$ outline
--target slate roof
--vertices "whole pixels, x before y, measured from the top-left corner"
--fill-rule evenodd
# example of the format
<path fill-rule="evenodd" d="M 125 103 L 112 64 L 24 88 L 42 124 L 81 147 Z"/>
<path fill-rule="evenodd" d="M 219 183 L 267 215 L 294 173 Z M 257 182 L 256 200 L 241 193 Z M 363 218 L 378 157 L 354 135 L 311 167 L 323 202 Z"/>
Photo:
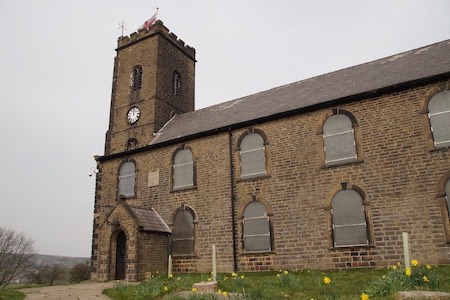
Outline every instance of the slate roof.
<path fill-rule="evenodd" d="M 204 133 L 218 131 L 233 125 L 244 124 L 253 120 L 260 120 L 288 112 L 300 111 L 313 106 L 365 95 L 378 92 L 408 83 L 412 83 L 443 75 L 450 75 L 450 39 L 441 42 L 384 58 L 286 85 L 195 111 L 178 115 L 172 118 L 158 133 L 150 145 L 155 145 Z"/>
<path fill-rule="evenodd" d="M 172 233 L 168 226 L 159 215 L 154 208 L 149 209 L 136 207 L 132 206 L 127 206 L 133 215 L 132 218 L 136 221 L 137 226 L 141 227 L 144 231 L 153 232 Z"/>

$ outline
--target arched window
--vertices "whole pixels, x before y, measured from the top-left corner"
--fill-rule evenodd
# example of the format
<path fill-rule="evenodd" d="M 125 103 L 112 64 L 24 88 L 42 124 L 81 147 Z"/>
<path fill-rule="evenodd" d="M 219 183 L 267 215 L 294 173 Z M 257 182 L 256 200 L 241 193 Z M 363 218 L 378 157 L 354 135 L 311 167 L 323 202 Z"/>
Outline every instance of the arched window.
<path fill-rule="evenodd" d="M 133 197 L 135 194 L 135 165 L 133 162 L 129 161 L 121 165 L 119 172 L 119 197 Z"/>
<path fill-rule="evenodd" d="M 266 252 L 272 250 L 271 243 L 271 239 L 270 220 L 267 211 L 266 207 L 260 202 L 256 201 L 252 201 L 245 207 L 243 215 L 243 231 L 244 247 L 244 251 L 249 252 Z"/>
<path fill-rule="evenodd" d="M 178 95 L 180 94 L 181 82 L 181 76 L 179 72 L 175 70 L 173 73 L 172 78 L 172 91 L 173 95 Z"/>
<path fill-rule="evenodd" d="M 241 140 L 240 145 L 240 160 L 241 178 L 245 179 L 248 178 L 257 177 L 266 175 L 266 165 L 265 150 L 264 139 L 260 134 L 256 133 L 249 133 Z"/>
<path fill-rule="evenodd" d="M 362 198 L 359 193 L 354 190 L 341 190 L 335 194 L 332 200 L 332 222 L 334 242 L 334 247 L 361 246 L 369 245 L 368 231 L 363 202 Z"/>
<path fill-rule="evenodd" d="M 172 237 L 173 255 L 193 255 L 194 253 L 195 240 L 194 227 L 194 222 L 195 218 L 191 209 L 188 209 L 183 205 L 181 209 L 177 210 L 174 216 L 174 221 L 173 226 Z"/>
<path fill-rule="evenodd" d="M 188 149 L 181 149 L 175 154 L 173 162 L 173 190 L 180 189 L 189 188 L 194 186 L 194 166 L 192 152 Z"/>
<path fill-rule="evenodd" d="M 435 147 L 439 148 L 446 147 L 450 146 L 450 91 L 444 91 L 436 94 L 429 100 L 428 105 L 428 114 L 430 122 L 433 139 Z"/>
<path fill-rule="evenodd" d="M 127 150 L 132 150 L 138 148 L 138 141 L 134 138 L 132 138 L 127 141 L 126 150 L 129 151 Z"/>
<path fill-rule="evenodd" d="M 450 179 L 448 180 L 447 181 L 445 185 L 445 197 L 447 206 L 447 210 L 449 218 L 450 218 Z"/>
<path fill-rule="evenodd" d="M 141 89 L 142 81 L 142 66 L 140 65 L 138 65 L 134 67 L 132 71 L 132 90 L 135 91 Z"/>
<path fill-rule="evenodd" d="M 351 119 L 344 114 L 336 114 L 328 118 L 327 118 L 323 126 L 323 134 L 325 158 L 326 165 L 330 165 L 343 163 L 357 160 L 357 156 L 354 132 Z"/>

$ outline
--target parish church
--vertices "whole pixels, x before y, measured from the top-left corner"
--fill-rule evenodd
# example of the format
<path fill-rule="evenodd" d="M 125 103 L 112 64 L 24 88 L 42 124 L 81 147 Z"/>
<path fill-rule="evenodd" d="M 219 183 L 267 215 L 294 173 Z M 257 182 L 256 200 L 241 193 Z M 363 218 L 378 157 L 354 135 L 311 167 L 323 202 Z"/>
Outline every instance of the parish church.
<path fill-rule="evenodd" d="M 109 125 L 106 133 L 104 154 L 95 157 L 97 166 L 92 241 L 92 280 L 104 281 L 119 279 L 139 281 L 158 273 L 167 273 L 170 259 L 173 273 L 211 272 L 212 244 L 216 247 L 217 272 L 387 267 L 403 261 L 402 232 L 409 233 L 411 257 L 428 264 L 450 264 L 450 39 L 377 60 L 289 84 L 195 111 L 195 75 L 196 51 L 171 32 L 160 20 L 150 27 L 118 39 L 113 73 Z"/>

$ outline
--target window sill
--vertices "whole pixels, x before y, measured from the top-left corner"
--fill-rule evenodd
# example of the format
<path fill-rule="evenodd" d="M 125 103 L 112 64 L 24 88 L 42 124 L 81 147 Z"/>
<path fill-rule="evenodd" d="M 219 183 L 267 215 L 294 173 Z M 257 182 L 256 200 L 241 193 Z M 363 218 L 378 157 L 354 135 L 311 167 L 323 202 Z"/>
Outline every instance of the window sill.
<path fill-rule="evenodd" d="M 340 163 L 330 164 L 332 165 L 323 164 L 321 167 L 321 169 L 328 169 L 338 167 L 349 165 L 357 164 L 361 164 L 364 163 L 364 160 L 360 159 L 356 159 L 358 160 L 349 161 Z"/>
<path fill-rule="evenodd" d="M 433 147 L 429 149 L 429 152 L 434 152 L 445 151 L 450 149 L 450 146 L 440 147 L 433 146 Z"/>
<path fill-rule="evenodd" d="M 336 251 L 339 250 L 343 250 L 347 251 L 353 249 L 371 249 L 375 248 L 375 245 L 369 244 L 370 245 L 353 246 L 349 246 L 335 247 L 331 247 L 328 249 Z"/>
<path fill-rule="evenodd" d="M 270 175 L 260 175 L 262 176 L 249 177 L 245 178 L 241 178 L 237 180 L 238 183 L 243 182 L 254 181 L 258 180 L 262 180 L 267 179 L 271 177 Z"/>
<path fill-rule="evenodd" d="M 187 191 L 196 190 L 197 188 L 197 186 L 193 186 L 189 187 L 177 188 L 172 188 L 170 192 L 172 193 L 183 192 Z"/>
<path fill-rule="evenodd" d="M 245 251 L 240 254 L 242 256 L 248 256 L 261 255 L 276 254 L 276 251 L 272 250 L 270 251 Z"/>
<path fill-rule="evenodd" d="M 198 255 L 192 254 L 172 254 L 172 258 L 175 259 L 192 259 L 190 258 L 194 259 L 198 258 Z"/>

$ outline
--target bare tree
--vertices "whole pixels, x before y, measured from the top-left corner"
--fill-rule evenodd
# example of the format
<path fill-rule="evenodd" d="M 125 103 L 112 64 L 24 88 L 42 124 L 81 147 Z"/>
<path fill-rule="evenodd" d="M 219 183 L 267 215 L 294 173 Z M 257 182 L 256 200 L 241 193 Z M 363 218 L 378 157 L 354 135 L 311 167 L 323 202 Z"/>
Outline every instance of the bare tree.
<path fill-rule="evenodd" d="M 22 274 L 25 272 L 31 257 L 35 254 L 34 245 L 34 241 L 30 238 L 21 233 L 19 233 L 14 230 L 0 227 L 0 288 L 4 288 L 10 283 L 13 278 Z"/>

